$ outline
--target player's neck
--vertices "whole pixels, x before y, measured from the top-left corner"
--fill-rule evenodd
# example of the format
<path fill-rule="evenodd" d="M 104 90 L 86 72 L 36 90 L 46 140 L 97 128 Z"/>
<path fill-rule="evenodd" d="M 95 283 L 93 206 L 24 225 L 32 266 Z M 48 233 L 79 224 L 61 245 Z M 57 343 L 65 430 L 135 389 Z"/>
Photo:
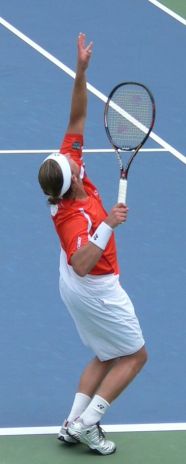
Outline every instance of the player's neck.
<path fill-rule="evenodd" d="M 83 200 L 87 198 L 88 196 L 86 192 L 84 191 L 85 192 L 80 192 L 76 194 L 74 199 L 77 200 Z"/>
<path fill-rule="evenodd" d="M 85 200 L 88 196 L 84 188 L 83 184 L 81 184 L 76 187 L 78 188 L 75 188 L 72 192 L 70 196 L 71 199 L 76 201 L 77 200 Z"/>

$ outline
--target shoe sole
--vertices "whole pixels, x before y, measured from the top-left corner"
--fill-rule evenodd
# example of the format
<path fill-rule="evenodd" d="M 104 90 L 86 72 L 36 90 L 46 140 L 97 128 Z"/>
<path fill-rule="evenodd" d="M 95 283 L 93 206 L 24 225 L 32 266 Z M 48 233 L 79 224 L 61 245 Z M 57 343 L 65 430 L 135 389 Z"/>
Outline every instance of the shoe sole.
<path fill-rule="evenodd" d="M 96 449 L 94 449 L 89 446 L 89 449 L 95 454 L 101 455 L 104 456 L 114 454 L 116 452 L 116 448 L 114 448 L 111 452 L 107 453 L 103 453 Z"/>
<path fill-rule="evenodd" d="M 65 437 L 61 435 L 62 436 L 58 436 L 57 439 L 62 442 L 68 445 L 75 445 L 79 443 L 79 440 L 75 439 L 75 437 L 71 437 L 69 434 L 65 440 Z M 72 439 L 74 440 L 74 442 L 69 440 Z"/>

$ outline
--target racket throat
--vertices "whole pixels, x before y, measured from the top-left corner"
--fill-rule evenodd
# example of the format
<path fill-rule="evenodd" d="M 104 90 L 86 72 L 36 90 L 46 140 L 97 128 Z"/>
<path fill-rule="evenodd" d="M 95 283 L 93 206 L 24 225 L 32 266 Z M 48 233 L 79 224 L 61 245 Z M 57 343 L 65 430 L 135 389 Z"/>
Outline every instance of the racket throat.
<path fill-rule="evenodd" d="M 123 167 L 120 172 L 120 179 L 122 179 L 127 180 L 128 170 L 125 170 Z"/>

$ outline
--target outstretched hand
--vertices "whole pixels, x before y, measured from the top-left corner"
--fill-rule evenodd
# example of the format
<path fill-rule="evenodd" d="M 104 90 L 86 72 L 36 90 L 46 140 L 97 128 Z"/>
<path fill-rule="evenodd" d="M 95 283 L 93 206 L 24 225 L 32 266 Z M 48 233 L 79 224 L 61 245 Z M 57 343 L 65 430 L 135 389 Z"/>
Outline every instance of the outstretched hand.
<path fill-rule="evenodd" d="M 78 50 L 78 65 L 83 69 L 81 70 L 86 70 L 88 66 L 92 51 L 93 46 L 93 42 L 92 41 L 86 46 L 85 41 L 86 43 L 86 36 L 84 33 L 80 33 L 78 37 L 78 44 L 77 42 Z"/>

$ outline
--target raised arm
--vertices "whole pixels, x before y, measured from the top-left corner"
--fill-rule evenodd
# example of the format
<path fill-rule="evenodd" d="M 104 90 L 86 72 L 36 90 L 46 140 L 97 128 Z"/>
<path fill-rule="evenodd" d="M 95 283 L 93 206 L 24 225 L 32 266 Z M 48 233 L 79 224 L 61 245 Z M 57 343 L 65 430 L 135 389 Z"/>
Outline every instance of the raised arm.
<path fill-rule="evenodd" d="M 87 97 L 86 74 L 86 70 L 88 66 L 92 50 L 93 43 L 91 41 L 87 47 L 85 44 L 86 37 L 84 33 L 80 33 L 78 37 L 77 47 L 78 49 L 76 75 L 74 83 L 73 91 L 72 95 L 71 108 L 69 122 L 67 130 L 68 133 L 74 133 L 83 134 L 85 121 L 87 112 Z"/>

